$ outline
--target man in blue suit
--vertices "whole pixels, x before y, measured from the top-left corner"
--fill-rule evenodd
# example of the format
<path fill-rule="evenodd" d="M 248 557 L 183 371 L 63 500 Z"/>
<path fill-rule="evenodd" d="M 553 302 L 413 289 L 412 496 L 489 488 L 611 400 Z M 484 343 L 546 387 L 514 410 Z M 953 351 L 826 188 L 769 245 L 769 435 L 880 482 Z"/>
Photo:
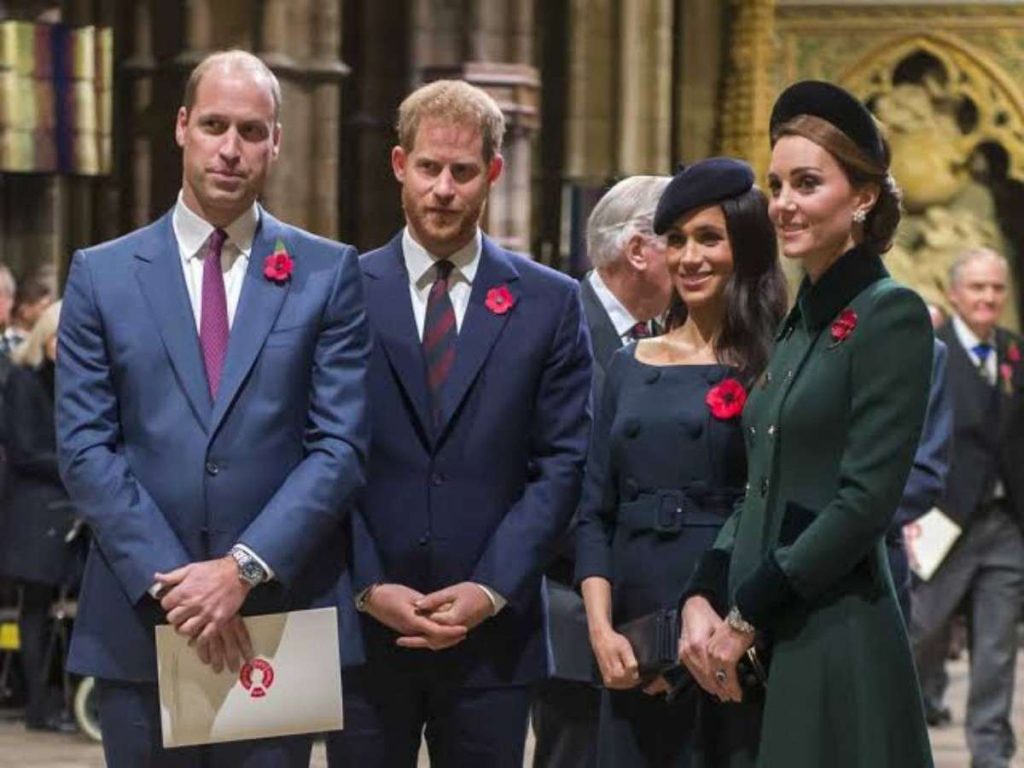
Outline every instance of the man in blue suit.
<path fill-rule="evenodd" d="M 153 626 L 167 621 L 196 641 L 197 653 L 217 670 L 236 668 L 251 651 L 241 614 L 267 613 L 333 602 L 335 585 L 352 593 L 343 568 L 350 545 L 344 518 L 347 503 L 363 484 L 368 427 L 365 400 L 369 338 L 357 258 L 352 248 L 316 237 L 272 218 L 256 201 L 280 146 L 280 89 L 270 69 L 249 53 L 234 51 L 207 57 L 191 74 L 174 129 L 183 153 L 183 188 L 173 210 L 153 224 L 117 240 L 75 253 L 66 289 L 58 340 L 57 423 L 61 474 L 77 507 L 93 532 L 68 665 L 73 672 L 97 676 L 105 755 L 109 766 L 308 766 L 311 739 L 298 737 L 166 750 L 161 743 Z M 360 660 L 360 638 L 343 603 L 339 627 L 348 662 Z"/>
<path fill-rule="evenodd" d="M 479 221 L 491 187 L 502 171 L 503 116 L 491 96 L 461 81 L 437 81 L 414 92 L 401 104 L 391 167 L 401 186 L 407 226 L 388 245 L 361 257 L 373 344 L 369 378 L 373 437 L 365 492 L 354 516 L 355 585 L 365 633 L 367 665 L 344 671 L 345 729 L 329 738 L 328 755 L 332 766 L 415 766 L 423 728 L 433 766 L 522 766 L 531 685 L 545 676 L 546 660 L 540 593 L 541 575 L 577 503 L 589 429 L 590 348 L 576 281 L 503 249 L 479 231 Z"/>

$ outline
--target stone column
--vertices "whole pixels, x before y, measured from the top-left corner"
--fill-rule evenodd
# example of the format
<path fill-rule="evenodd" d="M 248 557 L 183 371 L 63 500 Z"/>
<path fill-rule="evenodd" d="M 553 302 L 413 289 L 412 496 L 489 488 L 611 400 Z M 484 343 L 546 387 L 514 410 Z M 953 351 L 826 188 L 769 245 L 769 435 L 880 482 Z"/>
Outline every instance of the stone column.
<path fill-rule="evenodd" d="M 716 147 L 723 59 L 722 55 L 724 18 L 723 8 L 719 0 L 687 0 L 682 6 L 678 27 L 680 38 L 676 84 L 676 102 L 678 106 L 675 143 L 677 154 L 674 160 L 688 163 L 713 155 Z"/>
<path fill-rule="evenodd" d="M 617 139 L 613 116 L 616 94 L 615 17 L 611 0 L 570 0 L 569 24 L 570 30 L 568 74 L 569 94 L 566 121 L 566 152 L 565 173 L 568 178 L 601 182 L 615 174 Z"/>
<path fill-rule="evenodd" d="M 673 0 L 624 0 L 619 24 L 620 38 L 619 65 L 621 84 L 615 112 L 617 119 L 618 175 L 666 173 L 670 168 L 673 55 L 672 48 Z"/>
<path fill-rule="evenodd" d="M 120 141 L 131 144 L 131 177 L 127 179 L 129 195 L 129 228 L 138 228 L 149 222 L 152 196 L 152 135 L 145 129 L 153 97 L 153 74 L 156 68 L 156 61 L 153 55 L 150 0 L 136 0 L 133 5 L 132 38 L 134 42 L 134 53 L 122 63 L 122 69 L 131 81 L 130 96 L 131 106 L 130 135 L 121 134 Z"/>

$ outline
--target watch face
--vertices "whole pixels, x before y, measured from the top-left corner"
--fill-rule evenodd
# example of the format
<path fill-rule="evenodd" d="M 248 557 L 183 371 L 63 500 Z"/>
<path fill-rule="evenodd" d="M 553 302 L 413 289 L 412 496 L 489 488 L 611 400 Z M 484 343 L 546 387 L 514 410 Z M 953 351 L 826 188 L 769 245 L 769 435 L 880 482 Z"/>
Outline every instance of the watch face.
<path fill-rule="evenodd" d="M 259 564 L 250 558 L 240 565 L 240 571 L 243 579 L 250 583 L 259 583 L 263 578 L 264 574 L 263 570 Z"/>

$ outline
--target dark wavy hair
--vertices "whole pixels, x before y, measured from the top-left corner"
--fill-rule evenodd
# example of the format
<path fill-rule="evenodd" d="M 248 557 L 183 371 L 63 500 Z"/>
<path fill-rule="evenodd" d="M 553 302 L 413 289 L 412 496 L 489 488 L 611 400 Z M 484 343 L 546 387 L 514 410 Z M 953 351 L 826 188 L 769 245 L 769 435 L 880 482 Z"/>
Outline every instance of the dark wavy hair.
<path fill-rule="evenodd" d="M 749 387 L 765 369 L 772 350 L 775 332 L 787 308 L 787 292 L 786 283 L 779 261 L 776 235 L 768 214 L 767 199 L 760 189 L 755 187 L 734 198 L 728 198 L 719 204 L 723 212 L 733 259 L 733 272 L 726 285 L 724 293 L 726 309 L 722 328 L 716 342 L 715 353 L 720 361 L 737 367 L 744 384 Z M 687 307 L 677 292 L 670 308 L 666 325 L 668 329 L 681 326 L 687 318 Z"/>

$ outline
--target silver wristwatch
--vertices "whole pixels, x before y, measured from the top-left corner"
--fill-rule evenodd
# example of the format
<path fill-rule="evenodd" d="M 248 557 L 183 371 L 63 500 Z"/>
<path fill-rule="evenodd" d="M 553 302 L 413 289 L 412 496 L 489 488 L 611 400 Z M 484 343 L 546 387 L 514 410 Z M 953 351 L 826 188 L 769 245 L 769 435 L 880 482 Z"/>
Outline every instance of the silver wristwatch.
<path fill-rule="evenodd" d="M 734 630 L 743 634 L 754 634 L 756 631 L 755 627 L 745 620 L 742 616 L 737 606 L 733 606 L 730 610 L 725 618 L 725 623 Z"/>
<path fill-rule="evenodd" d="M 251 587 L 254 587 L 264 582 L 267 577 L 267 573 L 263 566 L 247 551 L 243 548 L 236 545 L 230 550 L 230 554 L 237 563 L 239 574 L 239 579 Z"/>

